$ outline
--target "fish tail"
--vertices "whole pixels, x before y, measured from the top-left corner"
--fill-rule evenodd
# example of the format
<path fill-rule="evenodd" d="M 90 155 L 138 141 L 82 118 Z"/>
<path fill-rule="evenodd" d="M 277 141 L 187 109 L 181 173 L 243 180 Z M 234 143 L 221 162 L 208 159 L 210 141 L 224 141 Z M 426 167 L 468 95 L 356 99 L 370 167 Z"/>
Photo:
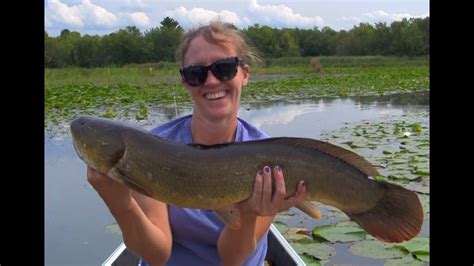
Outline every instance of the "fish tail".
<path fill-rule="evenodd" d="M 367 211 L 360 213 L 346 213 L 350 218 L 356 222 L 370 234 L 380 240 L 387 242 L 397 243 L 408 240 L 414 237 L 420 232 L 423 222 L 423 211 L 421 203 L 416 193 L 397 185 L 385 182 L 381 182 L 380 184 L 384 190 L 384 195 L 374 207 Z"/>

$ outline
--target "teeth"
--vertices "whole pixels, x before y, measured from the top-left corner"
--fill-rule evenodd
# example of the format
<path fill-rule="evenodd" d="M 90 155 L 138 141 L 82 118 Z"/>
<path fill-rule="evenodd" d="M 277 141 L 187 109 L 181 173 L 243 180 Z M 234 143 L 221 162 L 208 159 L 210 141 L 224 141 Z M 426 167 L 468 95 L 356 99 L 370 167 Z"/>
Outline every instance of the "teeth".
<path fill-rule="evenodd" d="M 206 99 L 211 100 L 217 99 L 223 97 L 227 94 L 226 91 L 218 91 L 220 92 L 213 93 L 209 93 L 205 94 Z"/>

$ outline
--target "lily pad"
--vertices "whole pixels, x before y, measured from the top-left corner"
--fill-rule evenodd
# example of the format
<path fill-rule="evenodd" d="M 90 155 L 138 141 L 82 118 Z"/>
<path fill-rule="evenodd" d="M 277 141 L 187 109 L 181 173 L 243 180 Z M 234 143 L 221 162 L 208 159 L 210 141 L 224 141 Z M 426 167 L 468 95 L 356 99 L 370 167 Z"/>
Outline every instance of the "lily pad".
<path fill-rule="evenodd" d="M 301 239 L 301 240 L 290 242 L 290 244 L 295 250 L 298 254 L 303 255 L 307 255 L 318 259 L 319 260 L 326 260 L 330 258 L 336 254 L 336 250 L 332 247 L 326 244 L 322 243 L 315 242 L 314 240 L 306 239 Z"/>
<path fill-rule="evenodd" d="M 425 266 L 430 265 L 426 262 L 415 259 L 412 255 L 407 255 L 406 257 L 394 259 L 390 259 L 385 261 L 384 266 L 403 266 L 407 265 L 412 266 Z"/>
<path fill-rule="evenodd" d="M 416 133 L 422 132 L 422 127 L 419 123 L 415 123 L 411 125 L 411 128 L 413 132 L 418 132 Z"/>
<path fill-rule="evenodd" d="M 366 235 L 365 231 L 357 225 L 349 224 L 345 222 L 342 222 L 334 225 L 316 226 L 312 231 L 313 236 L 317 239 L 321 239 L 326 241 L 335 242 L 347 242 L 361 240 L 365 239 Z"/>
<path fill-rule="evenodd" d="M 304 239 L 304 238 L 308 239 L 312 239 L 309 232 L 307 228 L 303 227 L 290 227 L 286 232 L 282 234 L 285 238 L 285 239 L 289 241 L 296 240 Z"/>
<path fill-rule="evenodd" d="M 308 266 L 318 266 L 323 265 L 329 261 L 327 260 L 320 260 L 312 256 L 305 254 L 301 254 L 300 257 L 305 263 Z"/>
<path fill-rule="evenodd" d="M 414 254 L 415 257 L 419 260 L 424 262 L 428 262 L 430 261 L 429 256 L 430 258 L 429 253 L 417 253 L 419 254 Z"/>
<path fill-rule="evenodd" d="M 286 224 L 280 221 L 274 221 L 273 224 L 278 230 L 281 234 L 282 234 L 286 233 L 289 229 L 290 227 Z"/>
<path fill-rule="evenodd" d="M 411 253 L 417 257 L 417 259 L 419 255 L 420 260 L 429 261 L 429 238 L 425 237 L 418 237 L 405 242 L 404 242 L 400 244 L 396 244 L 395 246 L 407 251 Z"/>
<path fill-rule="evenodd" d="M 374 258 L 381 259 L 404 258 L 409 252 L 396 247 L 392 244 L 384 243 L 379 241 L 369 240 L 363 240 L 365 241 L 358 242 L 351 246 L 349 249 L 353 254 L 361 256 L 369 257 Z"/>

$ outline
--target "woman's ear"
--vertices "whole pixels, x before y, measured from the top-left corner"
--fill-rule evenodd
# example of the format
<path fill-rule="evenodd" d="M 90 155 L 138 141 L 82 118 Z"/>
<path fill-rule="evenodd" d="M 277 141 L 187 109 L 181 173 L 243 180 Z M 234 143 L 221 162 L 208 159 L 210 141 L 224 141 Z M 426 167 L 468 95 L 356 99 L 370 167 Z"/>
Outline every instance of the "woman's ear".
<path fill-rule="evenodd" d="M 246 86 L 250 77 L 250 66 L 247 64 L 243 64 L 245 65 L 241 66 L 243 78 L 242 81 L 242 85 L 245 86 Z"/>

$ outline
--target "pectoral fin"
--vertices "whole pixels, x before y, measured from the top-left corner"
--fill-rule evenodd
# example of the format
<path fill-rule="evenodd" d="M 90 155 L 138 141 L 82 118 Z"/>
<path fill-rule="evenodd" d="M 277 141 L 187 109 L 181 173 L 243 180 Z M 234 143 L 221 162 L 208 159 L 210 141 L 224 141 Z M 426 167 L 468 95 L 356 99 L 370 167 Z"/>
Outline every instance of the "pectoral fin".
<path fill-rule="evenodd" d="M 309 201 L 306 201 L 296 206 L 295 207 L 299 209 L 311 217 L 315 219 L 319 219 L 321 217 L 320 208 L 314 205 Z"/>
<path fill-rule="evenodd" d="M 216 213 L 227 226 L 232 229 L 239 229 L 241 226 L 240 212 L 237 206 L 235 204 L 214 210 Z"/>
<path fill-rule="evenodd" d="M 110 170 L 108 174 L 112 179 L 136 191 L 140 193 L 149 197 L 152 197 L 152 195 L 143 189 L 129 178 L 118 168 L 115 167 L 111 169 Z"/>

